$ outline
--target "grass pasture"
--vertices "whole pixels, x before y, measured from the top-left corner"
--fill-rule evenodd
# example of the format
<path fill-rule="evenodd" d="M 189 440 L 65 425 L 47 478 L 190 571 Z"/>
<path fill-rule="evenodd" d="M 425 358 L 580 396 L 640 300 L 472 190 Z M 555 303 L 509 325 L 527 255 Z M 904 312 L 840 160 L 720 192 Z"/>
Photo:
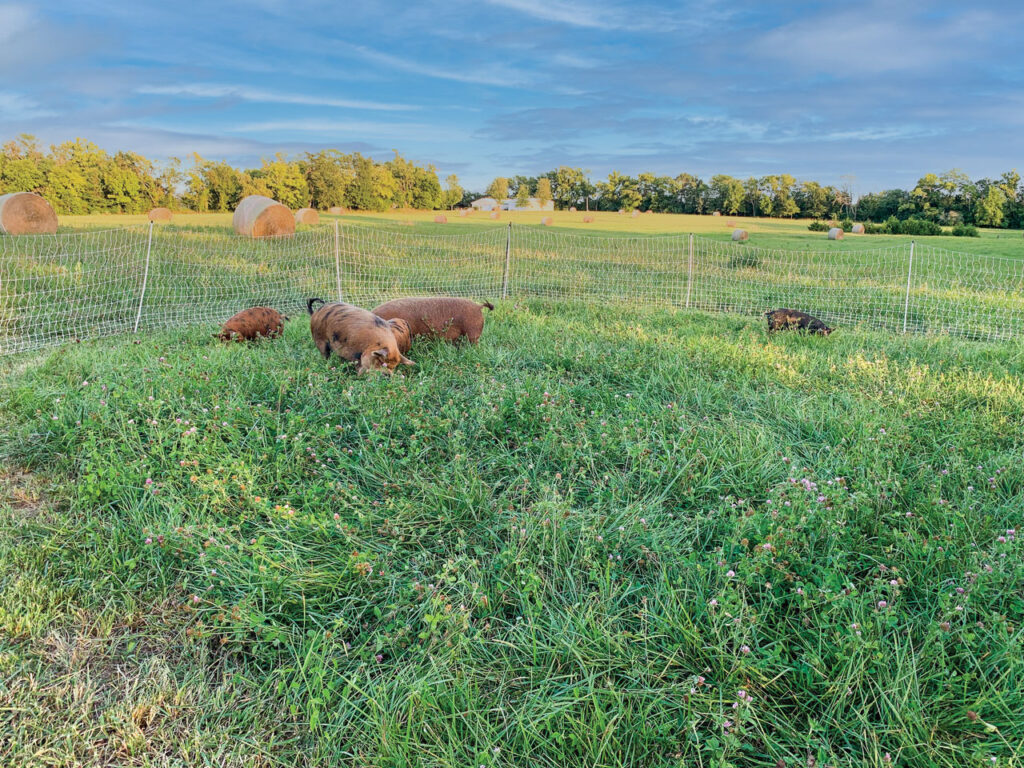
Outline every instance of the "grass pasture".
<path fill-rule="evenodd" d="M 1024 759 L 1024 576 L 1019 537 L 1024 486 L 1024 349 L 1019 343 L 987 344 L 844 329 L 826 339 L 784 334 L 768 339 L 759 320 L 669 309 L 530 300 L 500 303 L 476 348 L 417 344 L 408 376 L 359 378 L 315 355 L 304 318 L 290 322 L 283 340 L 251 346 L 217 344 L 203 326 L 90 342 L 5 360 L 0 410 L 4 470 L 0 526 L 0 765 L 431 766 L 1012 766 Z"/>

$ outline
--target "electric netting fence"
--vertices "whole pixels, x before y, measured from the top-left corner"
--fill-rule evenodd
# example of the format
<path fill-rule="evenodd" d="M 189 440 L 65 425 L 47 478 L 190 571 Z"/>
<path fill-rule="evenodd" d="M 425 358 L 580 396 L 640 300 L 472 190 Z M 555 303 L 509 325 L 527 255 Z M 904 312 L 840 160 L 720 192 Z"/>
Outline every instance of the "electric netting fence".
<path fill-rule="evenodd" d="M 915 243 L 856 251 L 833 250 L 787 251 L 685 235 L 647 236 L 595 236 L 527 226 L 488 227 L 466 234 L 429 234 L 338 222 L 285 237 L 252 239 L 217 231 L 145 227 L 40 236 L 0 236 L 0 355 L 31 350 L 75 340 L 191 325 L 215 326 L 242 308 L 268 304 L 288 314 L 303 312 L 305 298 L 341 299 L 366 307 L 403 295 L 455 295 L 478 299 L 523 298 L 600 302 L 631 302 L 755 315 L 784 306 L 807 311 L 835 326 L 858 325 L 897 332 L 942 333 L 979 340 L 1010 339 L 1024 330 L 1024 260 L 958 253 Z"/>

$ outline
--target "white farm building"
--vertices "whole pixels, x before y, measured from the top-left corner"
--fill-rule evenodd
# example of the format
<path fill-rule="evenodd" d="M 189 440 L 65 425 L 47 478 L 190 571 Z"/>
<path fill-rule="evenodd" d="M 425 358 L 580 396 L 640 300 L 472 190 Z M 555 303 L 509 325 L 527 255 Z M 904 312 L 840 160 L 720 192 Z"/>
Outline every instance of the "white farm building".
<path fill-rule="evenodd" d="M 554 203 L 551 199 L 541 206 L 539 198 L 533 197 L 529 198 L 527 204 L 523 206 L 518 205 L 516 198 L 507 198 L 499 204 L 495 198 L 491 197 L 483 197 L 476 200 L 472 201 L 471 205 L 474 209 L 484 211 L 502 210 L 511 211 L 519 210 L 542 211 L 554 211 Z"/>

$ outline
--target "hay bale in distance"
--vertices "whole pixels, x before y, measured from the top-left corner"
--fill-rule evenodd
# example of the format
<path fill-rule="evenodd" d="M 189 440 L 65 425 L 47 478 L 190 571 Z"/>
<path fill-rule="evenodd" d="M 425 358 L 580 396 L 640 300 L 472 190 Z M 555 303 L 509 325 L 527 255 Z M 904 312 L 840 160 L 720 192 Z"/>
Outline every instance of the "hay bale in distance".
<path fill-rule="evenodd" d="M 717 217 L 721 216 L 721 212 L 719 211 L 714 211 L 712 214 L 712 216 Z"/>
<path fill-rule="evenodd" d="M 636 218 L 640 215 L 640 211 L 636 209 L 634 209 L 630 214 L 632 218 Z"/>
<path fill-rule="evenodd" d="M 865 234 L 865 226 L 859 223 L 853 225 L 852 230 L 852 234 Z"/>
<path fill-rule="evenodd" d="M 828 240 L 839 240 L 843 239 L 844 233 L 842 229 L 838 227 L 834 227 L 828 230 Z"/>
<path fill-rule="evenodd" d="M 571 206 L 569 209 L 569 212 L 577 212 L 577 208 L 575 206 Z"/>
<path fill-rule="evenodd" d="M 590 216 L 584 216 L 582 220 L 585 224 L 593 223 L 594 221 L 594 217 Z"/>
<path fill-rule="evenodd" d="M 300 224 L 311 225 L 315 225 L 319 224 L 319 214 L 314 208 L 301 208 L 295 212 L 295 221 L 296 225 Z"/>
<path fill-rule="evenodd" d="M 747 241 L 749 237 L 748 232 L 742 229 L 735 229 L 732 234 L 732 240 L 738 242 Z"/>
<path fill-rule="evenodd" d="M 57 217 L 51 206 L 43 197 L 31 192 L 14 192 L 0 196 L 0 233 L 12 235 L 43 234 L 54 234 L 57 230 Z"/>
<path fill-rule="evenodd" d="M 433 222 L 441 224 L 448 222 L 446 216 L 438 214 L 433 217 Z"/>
<path fill-rule="evenodd" d="M 459 217 L 463 217 L 467 216 L 467 214 L 466 209 L 460 209 L 458 215 Z"/>
<path fill-rule="evenodd" d="M 497 211 L 492 211 L 490 214 L 490 218 L 493 219 L 499 219 L 501 214 Z"/>
<path fill-rule="evenodd" d="M 328 213 L 334 215 L 341 215 L 345 214 L 345 209 L 340 206 L 333 206 L 328 209 Z"/>
<path fill-rule="evenodd" d="M 172 212 L 166 207 L 156 207 L 149 211 L 148 215 L 148 219 L 153 222 L 166 222 L 171 220 L 172 216 Z"/>
<path fill-rule="evenodd" d="M 233 228 L 237 234 L 256 238 L 295 234 L 295 219 L 290 209 L 268 197 L 256 195 L 250 195 L 241 200 L 233 215 Z"/>
<path fill-rule="evenodd" d="M 730 228 L 736 228 L 737 226 L 737 222 L 733 220 L 729 220 L 728 222 L 727 220 L 726 226 Z"/>
<path fill-rule="evenodd" d="M 551 226 L 553 222 L 552 218 L 550 217 L 546 217 L 542 218 L 541 223 L 544 226 Z"/>

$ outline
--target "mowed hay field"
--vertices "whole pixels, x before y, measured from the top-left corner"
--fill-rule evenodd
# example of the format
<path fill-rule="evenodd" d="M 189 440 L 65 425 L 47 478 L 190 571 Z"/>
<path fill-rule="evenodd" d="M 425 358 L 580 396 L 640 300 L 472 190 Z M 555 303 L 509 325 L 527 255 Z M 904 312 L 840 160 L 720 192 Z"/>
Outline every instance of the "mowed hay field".
<path fill-rule="evenodd" d="M 750 233 L 749 245 L 753 247 L 836 252 L 876 249 L 908 244 L 912 240 L 934 247 L 972 254 L 1024 259 L 1024 233 L 1018 230 L 981 229 L 981 238 L 943 236 L 927 237 L 846 234 L 842 241 L 829 241 L 825 232 L 809 232 L 806 220 L 649 213 L 636 216 L 614 212 L 523 211 L 519 212 L 501 211 L 498 220 L 491 219 L 489 212 L 474 212 L 463 217 L 456 211 L 395 210 L 384 213 L 354 212 L 339 216 L 321 213 L 320 225 L 349 222 L 374 225 L 425 234 L 454 234 L 478 231 L 482 228 L 516 226 L 541 227 L 542 218 L 551 217 L 552 225 L 543 229 L 601 236 L 628 237 L 650 235 L 691 234 L 727 241 L 732 240 L 730 222 Z M 148 225 L 147 215 L 95 215 L 60 216 L 60 231 Z M 193 229 L 202 228 L 232 234 L 230 213 L 175 213 L 173 221 L 156 227 Z M 440 213 L 448 219 L 441 225 L 432 220 Z M 583 217 L 593 217 L 593 223 L 583 223 Z M 304 231 L 308 226 L 299 224 L 297 231 Z"/>
<path fill-rule="evenodd" d="M 304 317 L 291 321 L 282 340 L 249 346 L 217 344 L 205 327 L 86 343 L 5 360 L 1 408 L 4 465 L 0 536 L 0 764 L 177 766 L 951 766 L 1019 765 L 1024 753 L 1024 567 L 1021 562 L 1024 346 L 841 330 L 827 338 L 765 333 L 761 321 L 695 312 L 535 301 L 499 304 L 476 348 L 417 342 L 407 376 L 362 377 L 317 357 Z"/>

